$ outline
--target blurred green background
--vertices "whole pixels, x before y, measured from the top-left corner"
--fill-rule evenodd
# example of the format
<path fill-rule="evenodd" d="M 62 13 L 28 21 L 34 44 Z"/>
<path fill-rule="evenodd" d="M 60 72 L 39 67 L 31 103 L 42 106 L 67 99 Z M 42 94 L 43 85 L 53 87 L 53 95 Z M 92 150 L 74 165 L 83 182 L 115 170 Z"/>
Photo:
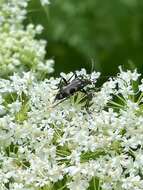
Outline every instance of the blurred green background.
<path fill-rule="evenodd" d="M 67 72 L 79 69 L 85 67 L 90 72 L 92 66 L 92 62 L 94 62 L 94 68 L 106 76 L 110 76 L 118 72 L 118 66 L 123 64 L 123 68 L 133 69 L 133 68 L 137 67 L 139 72 L 143 71 L 143 0 L 50 0 L 50 5 L 42 7 L 40 4 L 39 0 L 31 0 L 28 9 L 28 16 L 25 23 L 31 22 L 35 24 L 42 24 L 45 28 L 42 35 L 38 37 L 48 40 L 47 51 L 47 58 L 54 58 L 55 62 L 55 75 L 57 75 L 61 72 Z"/>

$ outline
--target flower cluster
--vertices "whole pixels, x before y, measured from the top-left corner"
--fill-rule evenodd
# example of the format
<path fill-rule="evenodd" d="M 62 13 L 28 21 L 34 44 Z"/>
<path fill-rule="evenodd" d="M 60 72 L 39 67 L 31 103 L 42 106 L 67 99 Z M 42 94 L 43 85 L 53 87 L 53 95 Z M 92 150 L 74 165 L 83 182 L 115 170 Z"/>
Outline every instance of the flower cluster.
<path fill-rule="evenodd" d="M 29 0 L 2 0 L 0 3 L 0 58 L 0 76 L 5 77 L 15 72 L 19 72 L 26 71 L 33 69 L 32 70 L 37 72 L 37 74 L 42 72 L 46 73 L 50 73 L 53 72 L 53 60 L 45 60 L 45 56 L 46 52 L 45 48 L 46 46 L 46 41 L 44 40 L 37 40 L 35 37 L 36 35 L 41 33 L 43 29 L 42 25 L 37 25 L 36 27 L 32 24 L 30 24 L 25 27 L 23 25 L 23 20 L 25 19 L 27 11 L 26 10 L 27 5 Z M 45 3 L 47 2 L 49 1 L 45 1 Z"/>
<path fill-rule="evenodd" d="M 142 190 L 143 184 L 143 113 L 142 109 L 143 93 L 143 81 L 138 85 L 139 75 L 136 70 L 133 72 L 129 71 L 125 72 L 120 69 L 120 73 L 115 78 L 111 78 L 101 86 L 101 88 L 96 89 L 96 79 L 97 81 L 100 73 L 87 74 L 85 70 L 78 71 L 76 75 L 82 75 L 94 81 L 92 86 L 89 87 L 92 94 L 91 105 L 86 110 L 81 99 L 87 100 L 84 93 L 78 92 L 68 98 L 62 102 L 53 102 L 58 91 L 57 87 L 60 81 L 60 77 L 56 79 L 52 78 L 41 81 L 37 81 L 32 72 L 25 73 L 20 77 L 17 73 L 8 80 L 0 79 L 0 137 L 0 164 L 1 168 L 0 175 L 0 189 L 7 190 L 45 190 L 56 189 L 85 190 L 89 189 L 116 190 L 127 190 L 131 189 L 138 190 Z M 73 73 L 66 74 L 62 73 L 61 75 L 68 79 Z"/>
<path fill-rule="evenodd" d="M 99 88 L 95 87 L 100 74 L 96 72 L 87 75 L 86 70 L 76 71 L 75 77 L 84 81 L 88 81 L 82 92 L 77 89 L 75 93 L 60 101 L 55 98 L 59 90 L 59 84 L 61 84 L 61 78 L 51 78 L 41 81 L 36 78 L 40 74 L 53 72 L 53 60 L 45 60 L 45 50 L 46 42 L 43 40 L 35 40 L 35 35 L 41 33 L 42 29 L 40 25 L 35 27 L 30 23 L 25 29 L 22 23 L 25 18 L 28 0 L 0 0 L 0 75 L 5 77 L 0 77 L 0 189 L 5 190 L 55 190 L 59 189 L 70 190 L 127 190 L 131 189 L 136 190 L 142 190 L 143 186 L 143 108 L 143 80 L 139 80 L 140 75 L 135 69 L 134 73 L 130 71 L 124 72 L 121 67 L 117 77 L 111 78 Z M 70 81 L 74 79 L 74 75 L 72 72 L 68 74 L 61 73 L 61 76 Z M 41 0 L 42 5 L 48 4 L 49 0 Z M 65 88 L 60 88 L 60 92 L 64 89 Z"/>

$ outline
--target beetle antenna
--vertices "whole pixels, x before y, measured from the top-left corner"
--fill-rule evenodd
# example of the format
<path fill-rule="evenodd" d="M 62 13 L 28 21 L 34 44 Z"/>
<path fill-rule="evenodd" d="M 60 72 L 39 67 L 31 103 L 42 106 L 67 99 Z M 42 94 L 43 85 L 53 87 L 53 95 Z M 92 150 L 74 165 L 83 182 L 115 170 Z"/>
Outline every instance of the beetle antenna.
<path fill-rule="evenodd" d="M 95 69 L 95 62 L 93 58 L 91 58 L 91 69 L 90 73 L 92 73 Z"/>

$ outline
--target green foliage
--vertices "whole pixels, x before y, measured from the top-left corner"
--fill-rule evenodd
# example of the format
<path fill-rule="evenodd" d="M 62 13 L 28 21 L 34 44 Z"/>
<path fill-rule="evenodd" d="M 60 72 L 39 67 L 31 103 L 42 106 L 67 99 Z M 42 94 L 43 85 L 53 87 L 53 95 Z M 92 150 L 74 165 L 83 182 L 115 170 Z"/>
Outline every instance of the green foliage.
<path fill-rule="evenodd" d="M 129 68 L 135 67 L 142 68 L 143 55 L 142 52 L 142 36 L 143 26 L 142 28 L 143 17 L 142 13 L 143 7 L 143 2 L 138 0 L 112 0 L 108 1 L 104 0 L 92 0 L 88 1 L 76 0 L 62 0 L 64 1 L 51 0 L 51 4 L 47 7 L 49 8 L 39 8 L 38 0 L 32 2 L 28 10 L 33 9 L 38 10 L 29 14 L 29 19 L 35 23 L 39 22 L 43 24 L 45 28 L 45 31 L 43 37 L 47 38 L 49 42 L 48 47 L 48 56 L 54 56 L 56 61 L 56 71 L 58 72 L 78 69 L 80 67 L 88 67 L 89 71 L 91 68 L 91 59 L 93 59 L 95 63 L 95 69 L 101 70 L 103 74 L 108 74 L 112 75 L 117 69 L 118 65 L 122 64 Z M 133 62 L 132 64 L 129 60 Z"/>
<path fill-rule="evenodd" d="M 93 159 L 94 160 L 98 159 L 101 155 L 102 156 L 106 155 L 106 154 L 105 150 L 100 149 L 94 152 L 88 151 L 90 152 L 83 153 L 81 156 L 81 162 L 85 162 Z"/>

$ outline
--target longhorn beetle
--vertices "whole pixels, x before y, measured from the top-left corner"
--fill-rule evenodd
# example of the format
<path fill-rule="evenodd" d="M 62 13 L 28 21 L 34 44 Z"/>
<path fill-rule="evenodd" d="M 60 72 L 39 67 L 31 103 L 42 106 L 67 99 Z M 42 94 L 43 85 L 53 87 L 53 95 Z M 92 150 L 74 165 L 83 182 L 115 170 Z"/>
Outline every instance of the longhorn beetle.
<path fill-rule="evenodd" d="M 92 93 L 90 93 L 83 88 L 90 84 L 93 84 L 93 82 L 84 75 L 78 75 L 78 77 L 76 73 L 74 73 L 68 81 L 63 77 L 61 77 L 61 80 L 59 84 L 59 90 L 55 97 L 55 101 L 57 100 L 61 100 L 58 104 L 62 102 L 77 92 L 82 92 L 86 94 L 86 100 L 87 98 L 86 106 L 90 105 L 89 104 L 89 102 L 92 98 Z M 72 80 L 71 80 L 73 77 L 74 75 L 74 79 Z"/>

